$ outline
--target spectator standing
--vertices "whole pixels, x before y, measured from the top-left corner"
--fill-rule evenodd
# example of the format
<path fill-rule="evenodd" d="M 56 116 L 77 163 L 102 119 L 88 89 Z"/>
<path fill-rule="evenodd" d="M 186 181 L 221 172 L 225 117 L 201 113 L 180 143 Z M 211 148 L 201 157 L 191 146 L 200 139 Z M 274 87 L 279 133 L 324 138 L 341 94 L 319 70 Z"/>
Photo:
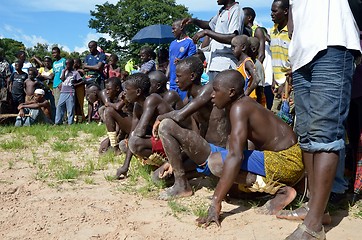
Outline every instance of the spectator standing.
<path fill-rule="evenodd" d="M 180 96 L 182 100 L 186 97 L 188 91 L 181 91 L 178 87 L 176 83 L 176 65 L 178 62 L 180 60 L 193 55 L 196 53 L 196 46 L 193 42 L 193 40 L 186 35 L 184 27 L 182 24 L 182 19 L 173 22 L 172 27 L 172 32 L 176 39 L 171 42 L 169 50 L 169 68 L 168 66 L 169 72 L 170 90 L 176 91 Z"/>
<path fill-rule="evenodd" d="M 195 34 L 193 38 L 194 42 L 196 42 L 201 38 L 207 36 L 211 38 L 210 47 L 211 54 L 208 66 L 208 70 L 209 80 L 212 81 L 217 74 L 222 71 L 228 69 L 235 69 L 238 61 L 233 54 L 230 45 L 232 38 L 243 33 L 243 23 L 244 13 L 239 4 L 239 3 L 234 0 L 218 0 L 218 5 L 222 5 L 222 7 L 214 17 L 209 21 L 205 21 L 194 18 L 187 18 L 182 21 L 182 24 L 194 24 L 203 29 L 203 30 Z"/>
<path fill-rule="evenodd" d="M 273 77 L 273 81 L 272 88 L 274 92 L 274 98 L 272 108 L 271 110 L 276 114 L 280 109 L 282 102 L 282 95 L 284 88 L 285 82 L 287 78 L 286 74 L 291 72 L 290 64 L 288 56 L 288 51 L 290 40 L 288 34 L 288 28 L 287 24 L 288 22 L 289 0 L 274 0 L 272 4 L 271 10 L 271 14 L 272 20 L 275 23 L 271 30 L 270 35 L 271 40 L 270 45 L 270 49 L 272 57 Z"/>
<path fill-rule="evenodd" d="M 339 151 L 344 148 L 344 136 L 345 132 L 343 124 L 347 117 L 351 94 L 351 86 L 354 69 L 354 57 L 361 57 L 361 51 L 358 28 L 347 1 L 322 0 L 318 1 L 301 1 L 291 0 L 291 17 L 294 29 L 289 51 L 290 60 L 292 65 L 295 95 L 296 117 L 296 130 L 303 153 L 303 159 L 307 174 L 310 197 L 304 222 L 286 239 L 325 239 L 325 233 L 322 225 L 322 221 L 336 171 L 339 157 Z M 318 15 L 318 22 L 314 17 Z"/>
<path fill-rule="evenodd" d="M 60 77 L 63 70 L 64 68 L 65 70 L 65 65 L 66 59 L 61 57 L 60 55 L 60 51 L 59 47 L 53 47 L 52 50 L 52 55 L 55 60 L 53 63 L 53 71 L 54 75 L 53 84 L 53 88 L 52 90 L 54 98 L 55 106 L 57 106 L 59 101 L 61 86 L 62 81 Z"/>

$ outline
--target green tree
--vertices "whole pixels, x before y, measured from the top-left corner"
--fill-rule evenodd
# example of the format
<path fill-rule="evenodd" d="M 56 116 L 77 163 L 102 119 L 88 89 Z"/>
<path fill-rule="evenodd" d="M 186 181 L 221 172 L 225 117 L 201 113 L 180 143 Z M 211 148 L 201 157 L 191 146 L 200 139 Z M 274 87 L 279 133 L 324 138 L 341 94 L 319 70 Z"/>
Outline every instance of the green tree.
<path fill-rule="evenodd" d="M 5 57 L 9 62 L 10 63 L 14 62 L 16 59 L 16 53 L 21 50 L 25 50 L 25 47 L 23 43 L 12 39 L 7 38 L 3 38 L 1 39 L 0 40 L 0 47 L 4 49 L 5 55 Z"/>
<path fill-rule="evenodd" d="M 98 32 L 108 34 L 115 40 L 111 41 L 104 39 L 99 39 L 100 45 L 106 52 L 116 53 L 120 55 L 121 61 L 127 58 L 137 56 L 141 45 L 130 42 L 133 36 L 141 29 L 147 26 L 155 24 L 166 24 L 171 25 L 174 20 L 191 16 L 185 6 L 176 4 L 175 0 L 120 0 L 115 5 L 107 2 L 102 5 L 96 5 L 95 11 L 91 11 L 92 18 L 89 21 L 89 27 L 94 29 Z"/>
<path fill-rule="evenodd" d="M 49 49 L 49 45 L 48 44 L 36 43 L 38 44 L 34 46 L 26 49 L 29 58 L 30 58 L 34 56 L 38 57 L 39 59 L 43 60 L 45 56 L 51 56 L 51 53 Z"/>

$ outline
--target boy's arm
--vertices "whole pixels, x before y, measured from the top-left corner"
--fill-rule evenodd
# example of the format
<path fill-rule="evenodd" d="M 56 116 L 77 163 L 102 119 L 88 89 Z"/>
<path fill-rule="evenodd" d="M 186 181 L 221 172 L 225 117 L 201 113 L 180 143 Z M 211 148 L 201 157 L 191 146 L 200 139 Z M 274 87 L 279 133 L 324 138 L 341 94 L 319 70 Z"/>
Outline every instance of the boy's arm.
<path fill-rule="evenodd" d="M 256 72 L 256 68 L 254 64 L 250 61 L 247 61 L 245 64 L 245 68 L 247 72 L 251 75 L 252 79 L 251 83 L 247 88 L 244 95 L 249 96 L 252 91 L 257 87 L 260 81 L 260 79 L 257 73 Z"/>
<path fill-rule="evenodd" d="M 130 164 L 133 154 L 130 150 L 128 146 L 127 149 L 125 160 L 123 166 L 117 169 L 116 178 L 119 179 L 120 179 L 122 175 L 126 176 L 129 169 Z M 141 110 L 139 105 L 135 104 L 134 107 L 133 111 L 132 126 L 130 135 L 133 135 L 133 131 L 136 127 L 138 123 L 139 120 L 137 116 L 138 111 L 143 110 Z"/>
<path fill-rule="evenodd" d="M 208 216 L 200 220 L 199 223 L 209 225 L 213 220 L 220 227 L 219 217 L 221 209 L 221 203 L 225 197 L 227 193 L 233 184 L 237 176 L 240 171 L 240 167 L 242 163 L 244 157 L 243 152 L 247 138 L 248 132 L 247 122 L 249 117 L 247 112 L 242 110 L 242 107 L 238 106 L 233 106 L 230 112 L 231 128 L 231 133 L 229 139 L 229 151 L 227 156 L 224 162 L 223 167 L 222 173 L 219 181 L 214 192 L 211 204 L 208 211 Z M 243 116 L 242 118 L 239 116 Z"/>
<path fill-rule="evenodd" d="M 201 93 L 200 94 L 200 95 L 195 98 L 194 98 L 185 106 L 181 109 L 179 110 L 175 110 L 171 112 L 161 115 L 157 118 L 160 122 L 161 121 L 166 118 L 169 118 L 173 120 L 178 123 L 185 120 L 186 118 L 190 116 L 197 111 L 211 100 L 212 86 L 212 84 L 206 84 L 203 88 Z"/>
<path fill-rule="evenodd" d="M 62 81 L 65 81 L 65 72 L 68 70 L 64 69 L 63 68 L 60 78 Z"/>
<path fill-rule="evenodd" d="M 145 137 L 146 133 L 147 126 L 150 124 L 152 119 L 153 119 L 157 109 L 158 103 L 158 99 L 151 95 L 145 100 L 143 107 L 143 111 L 141 116 L 132 134 L 138 137 Z"/>
<path fill-rule="evenodd" d="M 265 40 L 266 42 L 265 35 L 263 29 L 259 27 L 259 28 L 256 29 L 254 35 L 256 37 L 259 39 L 259 44 L 258 55 L 258 59 L 262 64 L 265 58 Z"/>
<path fill-rule="evenodd" d="M 45 101 L 41 103 L 34 102 L 28 103 L 24 103 L 18 107 L 19 110 L 24 108 L 37 109 L 43 107 L 47 107 L 49 104 L 48 100 Z"/>

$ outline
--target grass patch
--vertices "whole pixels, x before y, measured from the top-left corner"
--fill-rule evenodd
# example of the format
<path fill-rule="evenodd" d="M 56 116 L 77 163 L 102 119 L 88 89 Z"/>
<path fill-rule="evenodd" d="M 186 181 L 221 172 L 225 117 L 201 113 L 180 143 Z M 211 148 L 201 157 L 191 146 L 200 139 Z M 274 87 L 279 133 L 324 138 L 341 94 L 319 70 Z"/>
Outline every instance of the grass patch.
<path fill-rule="evenodd" d="M 189 213 L 190 211 L 190 210 L 187 206 L 183 205 L 178 201 L 174 200 L 170 200 L 169 202 L 168 200 L 168 206 L 169 206 L 171 210 L 173 215 L 176 217 L 178 217 L 178 214 L 185 213 Z"/>
<path fill-rule="evenodd" d="M 15 164 L 16 163 L 12 160 L 9 160 L 8 163 L 8 169 L 13 169 L 13 168 Z"/>
<path fill-rule="evenodd" d="M 63 152 L 69 152 L 73 151 L 77 149 L 77 146 L 73 145 L 75 144 L 64 142 L 57 141 L 52 144 L 51 145 L 52 149 L 56 151 Z"/>
<path fill-rule="evenodd" d="M 205 202 L 205 204 L 200 204 L 194 205 L 194 207 L 192 209 L 192 213 L 199 218 L 202 218 L 207 217 L 208 211 L 208 206 Z"/>
<path fill-rule="evenodd" d="M 353 216 L 357 218 L 358 218 L 362 219 L 362 200 L 358 200 L 360 201 L 357 201 L 354 205 L 349 207 L 349 213 Z"/>
<path fill-rule="evenodd" d="M 23 139 L 15 139 L 7 141 L 6 141 L 2 143 L 0 143 L 0 148 L 1 148 L 5 150 L 11 150 L 22 149 L 26 148 L 26 144 L 25 146 L 24 141 Z"/>
<path fill-rule="evenodd" d="M 91 185 L 95 185 L 95 180 L 94 179 L 89 177 L 85 177 L 84 180 L 85 183 Z"/>

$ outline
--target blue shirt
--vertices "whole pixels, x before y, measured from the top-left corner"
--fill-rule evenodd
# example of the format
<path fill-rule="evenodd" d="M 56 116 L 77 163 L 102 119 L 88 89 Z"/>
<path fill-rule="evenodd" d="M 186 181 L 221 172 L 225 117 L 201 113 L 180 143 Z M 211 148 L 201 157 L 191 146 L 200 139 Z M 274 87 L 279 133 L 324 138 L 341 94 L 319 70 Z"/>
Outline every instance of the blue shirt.
<path fill-rule="evenodd" d="M 58 60 L 53 62 L 53 69 L 54 77 L 53 84 L 53 88 L 57 88 L 60 83 L 62 82 L 60 78 L 61 76 L 62 70 L 65 69 L 66 58 L 62 58 Z"/>
<path fill-rule="evenodd" d="M 175 60 L 176 58 L 180 60 L 193 55 L 196 53 L 196 45 L 194 44 L 192 39 L 188 37 L 185 38 L 181 40 L 175 40 L 171 42 L 169 49 L 169 63 L 170 61 L 169 68 L 170 87 L 176 87 L 176 81 L 175 83 L 176 77 L 176 67 Z"/>
<path fill-rule="evenodd" d="M 96 65 L 100 62 L 103 62 L 101 63 L 106 64 L 106 56 L 103 52 L 99 52 L 95 55 L 89 54 L 85 57 L 85 61 L 84 61 L 87 65 L 91 66 L 95 66 Z M 104 78 L 103 72 L 101 71 L 97 71 L 91 70 L 87 72 L 93 72 L 93 71 L 98 73 L 101 77 L 102 78 Z"/>

